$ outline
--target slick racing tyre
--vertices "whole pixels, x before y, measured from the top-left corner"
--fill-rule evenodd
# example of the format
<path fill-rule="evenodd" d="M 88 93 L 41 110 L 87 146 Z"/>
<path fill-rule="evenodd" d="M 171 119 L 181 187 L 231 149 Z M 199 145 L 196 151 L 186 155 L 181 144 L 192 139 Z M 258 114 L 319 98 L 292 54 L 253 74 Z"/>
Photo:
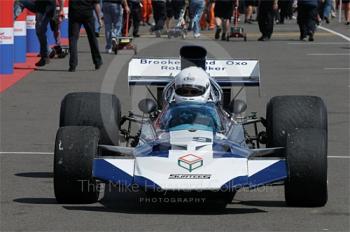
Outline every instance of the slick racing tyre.
<path fill-rule="evenodd" d="M 268 140 L 267 141 L 267 147 L 285 147 L 288 135 L 298 129 L 311 128 L 324 130 L 327 137 L 327 111 L 324 103 L 321 98 L 313 96 L 278 96 L 272 98 L 267 105 L 266 116 L 267 123 L 266 127 Z M 281 152 L 276 156 L 285 157 L 285 152 Z"/>
<path fill-rule="evenodd" d="M 95 179 L 92 176 L 93 162 L 94 158 L 97 153 L 99 138 L 99 130 L 93 127 L 79 126 L 70 126 L 66 127 L 61 127 L 58 131 L 56 136 L 54 158 L 54 191 L 56 199 L 58 203 L 93 203 L 97 201 L 99 194 Z"/>
<path fill-rule="evenodd" d="M 98 128 L 100 131 L 100 144 L 109 145 L 119 145 L 119 124 L 121 116 L 121 109 L 119 99 L 114 95 L 102 93 L 83 92 L 81 93 L 71 93 L 65 96 L 61 104 L 60 119 L 60 127 L 71 126 L 90 126 Z"/>
<path fill-rule="evenodd" d="M 286 156 L 288 172 L 288 177 L 285 182 L 285 197 L 287 205 L 292 206 L 306 206 L 315 207 L 324 206 L 327 201 L 327 132 L 323 129 L 307 128 L 305 129 L 298 129 L 288 135 L 286 149 Z"/>

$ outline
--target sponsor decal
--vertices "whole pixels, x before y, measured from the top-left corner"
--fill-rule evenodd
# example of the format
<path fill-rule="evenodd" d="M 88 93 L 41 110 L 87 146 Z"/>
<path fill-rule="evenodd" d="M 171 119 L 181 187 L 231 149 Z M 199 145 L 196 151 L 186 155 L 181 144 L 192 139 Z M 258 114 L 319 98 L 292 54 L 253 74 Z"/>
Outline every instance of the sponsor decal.
<path fill-rule="evenodd" d="M 211 178 L 211 174 L 170 174 L 169 177 L 169 179 L 209 179 Z"/>
<path fill-rule="evenodd" d="M 200 197 L 140 197 L 139 199 L 139 203 L 147 204 L 152 203 L 164 203 L 171 204 L 188 203 L 193 204 L 206 203 L 204 202 L 208 199 Z"/>
<path fill-rule="evenodd" d="M 69 10 L 68 7 L 64 7 L 63 10 L 64 11 L 64 15 L 65 19 L 68 19 L 68 14 Z"/>
<path fill-rule="evenodd" d="M 183 156 L 178 159 L 178 165 L 183 168 L 189 170 L 187 171 L 191 172 L 194 170 L 203 166 L 203 159 L 200 157 L 192 154 L 188 154 Z"/>
<path fill-rule="evenodd" d="M 0 45 L 11 44 L 15 43 L 14 42 L 13 32 L 13 28 L 0 28 Z"/>
<path fill-rule="evenodd" d="M 14 36 L 25 36 L 26 34 L 26 22 L 24 21 L 15 21 L 14 24 Z"/>
<path fill-rule="evenodd" d="M 204 142 L 209 143 L 213 141 L 209 138 L 201 137 L 193 137 L 193 139 L 192 140 L 196 142 Z"/>
<path fill-rule="evenodd" d="M 26 19 L 26 28 L 29 29 L 35 29 L 36 18 L 35 15 L 28 15 Z"/>
<path fill-rule="evenodd" d="M 191 82 L 195 80 L 195 77 L 187 76 L 189 77 L 186 77 L 182 80 L 187 81 Z"/>

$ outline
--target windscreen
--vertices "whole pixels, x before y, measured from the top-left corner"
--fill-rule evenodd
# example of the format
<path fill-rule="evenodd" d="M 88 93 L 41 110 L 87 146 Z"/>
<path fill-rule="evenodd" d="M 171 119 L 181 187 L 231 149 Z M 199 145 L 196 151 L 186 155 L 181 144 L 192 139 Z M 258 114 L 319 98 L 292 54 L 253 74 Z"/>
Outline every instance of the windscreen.
<path fill-rule="evenodd" d="M 222 125 L 220 117 L 214 104 L 212 103 L 201 104 L 191 103 L 182 103 L 180 104 L 171 104 L 164 114 L 162 116 L 160 120 L 160 129 L 167 131 L 186 130 L 203 130 L 217 132 L 222 131 Z"/>

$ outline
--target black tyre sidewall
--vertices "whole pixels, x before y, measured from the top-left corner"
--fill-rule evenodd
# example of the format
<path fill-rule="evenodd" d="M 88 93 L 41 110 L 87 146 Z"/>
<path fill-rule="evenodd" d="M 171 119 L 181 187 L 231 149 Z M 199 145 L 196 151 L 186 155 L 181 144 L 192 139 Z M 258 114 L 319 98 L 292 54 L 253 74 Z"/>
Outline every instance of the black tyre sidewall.
<path fill-rule="evenodd" d="M 71 93 L 65 96 L 61 104 L 60 119 L 60 127 L 71 126 L 92 126 L 98 128 L 100 131 L 100 143 L 107 145 L 119 145 L 119 124 L 121 116 L 121 112 L 120 101 L 115 95 L 102 93 L 84 92 L 79 93 Z"/>
<path fill-rule="evenodd" d="M 98 150 L 99 134 L 99 129 L 92 127 L 69 126 L 60 128 L 57 133 L 55 145 L 54 162 L 54 190 L 56 198 L 59 203 L 92 203 L 98 201 L 98 190 L 96 187 L 96 180 L 92 177 L 93 161 Z"/>
<path fill-rule="evenodd" d="M 297 129 L 308 128 L 313 128 L 325 130 L 327 134 L 327 112 L 326 107 L 321 98 L 314 96 L 278 96 L 272 98 L 267 105 L 266 115 L 267 125 L 267 132 L 268 140 L 267 147 L 285 147 L 286 143 L 287 135 Z M 280 156 L 285 156 L 285 154 L 280 154 Z"/>
<path fill-rule="evenodd" d="M 287 139 L 286 156 L 288 171 L 288 177 L 285 182 L 285 196 L 287 204 L 291 206 L 324 206 L 327 201 L 327 134 L 325 130 L 319 129 L 309 128 L 307 129 L 300 129 L 296 130 L 289 135 Z"/>

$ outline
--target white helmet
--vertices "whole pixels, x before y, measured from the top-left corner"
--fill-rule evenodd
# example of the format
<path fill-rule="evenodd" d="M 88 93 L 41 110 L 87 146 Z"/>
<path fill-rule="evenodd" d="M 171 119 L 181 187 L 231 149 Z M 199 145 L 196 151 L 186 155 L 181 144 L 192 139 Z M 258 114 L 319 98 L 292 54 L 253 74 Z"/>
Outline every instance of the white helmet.
<path fill-rule="evenodd" d="M 178 103 L 184 102 L 191 101 L 199 103 L 205 103 L 208 101 L 210 94 L 210 78 L 208 74 L 201 68 L 197 67 L 189 67 L 182 70 L 179 74 L 175 76 L 175 102 Z"/>

